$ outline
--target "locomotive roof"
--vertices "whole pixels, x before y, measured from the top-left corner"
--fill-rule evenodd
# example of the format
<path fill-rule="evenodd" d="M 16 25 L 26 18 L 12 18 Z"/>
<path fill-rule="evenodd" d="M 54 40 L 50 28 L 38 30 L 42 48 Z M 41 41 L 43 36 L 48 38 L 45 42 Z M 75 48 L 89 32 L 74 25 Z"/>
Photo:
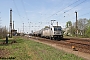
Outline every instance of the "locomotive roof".
<path fill-rule="evenodd" d="M 62 27 L 60 26 L 52 26 L 55 27 Z"/>

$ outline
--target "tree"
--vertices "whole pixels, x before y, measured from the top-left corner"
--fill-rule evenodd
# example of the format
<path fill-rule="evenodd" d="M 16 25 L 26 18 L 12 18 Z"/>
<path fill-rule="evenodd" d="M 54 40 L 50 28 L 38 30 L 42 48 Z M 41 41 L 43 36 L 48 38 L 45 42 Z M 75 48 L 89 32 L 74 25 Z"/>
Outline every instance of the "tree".
<path fill-rule="evenodd" d="M 73 22 L 70 21 L 66 22 L 66 30 L 65 34 L 68 35 L 72 35 L 72 23 Z"/>
<path fill-rule="evenodd" d="M 69 22 L 66 22 L 66 28 L 67 28 L 71 26 L 72 26 L 72 22 L 71 21 L 67 21 Z"/>
<path fill-rule="evenodd" d="M 77 23 L 78 35 L 79 35 L 82 36 L 80 35 L 85 36 L 85 34 L 87 23 L 88 19 L 84 18 L 82 18 L 78 20 Z M 73 25 L 76 29 L 76 21 Z"/>
<path fill-rule="evenodd" d="M 45 26 L 45 28 L 51 28 L 49 26 Z"/>
<path fill-rule="evenodd" d="M 85 37 L 90 37 L 90 27 L 88 27 L 85 34 L 87 36 Z"/>
<path fill-rule="evenodd" d="M 78 22 L 78 27 L 79 33 L 81 36 L 81 33 L 84 37 L 85 35 L 86 27 L 88 19 L 84 18 L 83 19 L 79 19 Z"/>
<path fill-rule="evenodd" d="M 85 32 L 86 37 L 90 37 L 90 18 L 87 22 L 86 27 L 86 34 Z"/>
<path fill-rule="evenodd" d="M 5 38 L 8 32 L 6 28 L 7 27 L 0 27 L 0 38 Z"/>
<path fill-rule="evenodd" d="M 83 30 L 87 27 L 86 26 L 88 19 L 84 18 L 83 19 L 79 19 L 78 21 L 78 25 L 77 25 L 79 30 Z"/>
<path fill-rule="evenodd" d="M 87 23 L 86 26 L 89 27 L 90 27 L 90 19 L 88 21 L 87 19 Z"/>

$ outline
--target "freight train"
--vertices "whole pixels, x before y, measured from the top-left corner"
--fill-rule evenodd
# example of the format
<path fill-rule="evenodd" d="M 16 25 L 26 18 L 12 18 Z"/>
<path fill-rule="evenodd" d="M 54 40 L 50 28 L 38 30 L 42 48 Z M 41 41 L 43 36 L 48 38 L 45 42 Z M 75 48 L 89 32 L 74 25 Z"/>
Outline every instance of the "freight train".
<path fill-rule="evenodd" d="M 50 27 L 44 28 L 38 31 L 35 31 L 32 35 L 34 36 L 46 38 L 50 38 L 52 40 L 53 39 L 57 40 L 55 39 L 59 39 L 63 38 L 63 31 L 61 27 L 62 26 L 54 26 Z"/>

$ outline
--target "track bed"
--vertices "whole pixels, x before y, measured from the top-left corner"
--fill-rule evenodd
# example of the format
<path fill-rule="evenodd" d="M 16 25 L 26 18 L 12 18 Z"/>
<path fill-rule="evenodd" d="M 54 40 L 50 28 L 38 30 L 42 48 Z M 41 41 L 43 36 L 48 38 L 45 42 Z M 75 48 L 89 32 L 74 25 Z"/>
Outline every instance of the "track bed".
<path fill-rule="evenodd" d="M 61 46 L 65 48 L 70 48 L 71 50 L 73 45 L 74 46 L 76 50 L 77 51 L 78 51 L 90 54 L 90 40 L 88 39 L 84 40 L 86 39 L 76 39 L 64 38 L 58 41 L 54 40 L 47 39 L 38 37 L 32 37 L 32 39 L 38 39 L 40 41 L 46 42 L 50 44 L 55 44 L 59 46 Z"/>

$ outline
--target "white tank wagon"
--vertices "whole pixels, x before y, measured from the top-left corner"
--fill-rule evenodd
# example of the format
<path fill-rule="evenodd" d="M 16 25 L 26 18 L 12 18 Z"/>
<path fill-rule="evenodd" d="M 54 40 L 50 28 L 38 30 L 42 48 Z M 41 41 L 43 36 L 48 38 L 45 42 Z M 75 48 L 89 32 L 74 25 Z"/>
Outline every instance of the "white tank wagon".
<path fill-rule="evenodd" d="M 50 38 L 50 35 L 52 31 L 51 32 L 50 28 L 44 28 L 42 32 L 42 35 L 41 36 L 46 38 Z"/>
<path fill-rule="evenodd" d="M 41 35 L 43 30 L 41 30 L 43 29 L 39 30 L 37 34 L 39 38 L 40 36 L 41 38 Z"/>
<path fill-rule="evenodd" d="M 34 36 L 38 36 L 39 32 L 40 31 L 35 31 L 34 34 Z"/>
<path fill-rule="evenodd" d="M 43 29 L 41 37 L 42 36 L 48 38 L 54 39 L 58 39 L 63 38 L 63 31 L 61 27 L 62 26 L 52 26 L 51 28 L 47 28 Z"/>
<path fill-rule="evenodd" d="M 44 30 L 40 29 L 42 30 L 35 31 L 33 35 L 34 36 L 41 37 L 42 31 Z"/>

